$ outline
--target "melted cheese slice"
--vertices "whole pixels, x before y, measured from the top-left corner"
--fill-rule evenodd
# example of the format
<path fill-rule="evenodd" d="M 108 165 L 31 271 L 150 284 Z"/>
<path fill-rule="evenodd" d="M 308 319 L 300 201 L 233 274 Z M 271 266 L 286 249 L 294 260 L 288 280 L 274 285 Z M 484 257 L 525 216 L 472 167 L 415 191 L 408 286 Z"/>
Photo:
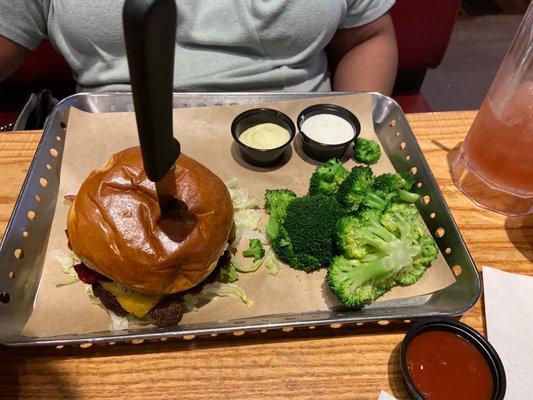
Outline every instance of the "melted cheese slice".
<path fill-rule="evenodd" d="M 109 292 L 114 295 L 121 306 L 128 312 L 139 318 L 143 318 L 161 299 L 163 295 L 153 295 L 141 293 L 124 287 L 116 283 L 107 281 L 100 281 L 101 285 Z"/>

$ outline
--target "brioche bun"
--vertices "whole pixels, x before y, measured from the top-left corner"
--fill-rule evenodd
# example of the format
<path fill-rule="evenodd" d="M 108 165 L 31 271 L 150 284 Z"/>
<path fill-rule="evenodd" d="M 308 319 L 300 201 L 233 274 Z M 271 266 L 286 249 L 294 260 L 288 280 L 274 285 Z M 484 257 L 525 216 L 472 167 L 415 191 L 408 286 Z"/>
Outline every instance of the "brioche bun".
<path fill-rule="evenodd" d="M 201 282 L 215 267 L 226 246 L 233 224 L 233 207 L 229 192 L 220 178 L 200 163 L 182 154 L 177 160 L 172 181 L 175 200 L 162 218 L 154 183 L 149 180 L 144 171 L 140 149 L 136 147 L 124 150 L 112 156 L 104 166 L 92 172 L 83 183 L 69 211 L 67 226 L 68 237 L 73 250 L 87 266 L 126 287 L 148 294 L 169 294 L 186 290 Z"/>

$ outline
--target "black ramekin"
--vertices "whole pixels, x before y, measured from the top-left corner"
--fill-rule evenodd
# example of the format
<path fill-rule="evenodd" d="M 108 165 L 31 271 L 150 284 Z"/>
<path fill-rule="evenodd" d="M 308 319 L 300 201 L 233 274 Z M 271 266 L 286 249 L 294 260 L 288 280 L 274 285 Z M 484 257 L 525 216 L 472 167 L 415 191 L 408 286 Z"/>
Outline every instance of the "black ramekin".
<path fill-rule="evenodd" d="M 276 163 L 281 160 L 285 152 L 289 147 L 295 135 L 295 126 L 291 119 L 285 114 L 277 110 L 265 108 L 254 108 L 246 111 L 238 115 L 233 121 L 231 127 L 231 133 L 240 150 L 243 159 L 249 163 L 258 166 L 268 166 Z M 246 145 L 239 140 L 239 136 L 247 129 L 251 127 L 263 123 L 273 123 L 285 128 L 289 132 L 290 136 L 288 141 L 279 147 L 271 149 L 257 149 Z"/>
<path fill-rule="evenodd" d="M 312 158 L 319 161 L 326 161 L 332 158 L 342 158 L 346 152 L 350 144 L 356 140 L 361 130 L 361 126 L 357 117 L 351 112 L 345 108 L 331 104 L 317 104 L 304 109 L 299 115 L 297 119 L 297 126 L 302 138 L 302 148 L 307 155 Z M 344 143 L 336 144 L 327 144 L 316 141 L 308 137 L 302 130 L 302 125 L 305 120 L 310 117 L 319 114 L 332 114 L 341 117 L 351 124 L 354 130 L 354 137 Z"/>
<path fill-rule="evenodd" d="M 494 386 L 491 400 L 503 400 L 505 395 L 506 387 L 506 376 L 504 368 L 500 358 L 496 351 L 486 338 L 472 328 L 462 323 L 452 319 L 442 318 L 428 318 L 420 321 L 411 327 L 407 332 L 402 343 L 400 353 L 400 358 L 402 374 L 406 389 L 411 399 L 416 400 L 425 400 L 424 396 L 418 392 L 415 385 L 411 379 L 407 366 L 406 353 L 407 348 L 413 339 L 418 335 L 424 332 L 431 331 L 445 331 L 454 333 L 459 335 L 465 339 L 474 346 L 484 356 L 488 363 L 492 373 Z"/>

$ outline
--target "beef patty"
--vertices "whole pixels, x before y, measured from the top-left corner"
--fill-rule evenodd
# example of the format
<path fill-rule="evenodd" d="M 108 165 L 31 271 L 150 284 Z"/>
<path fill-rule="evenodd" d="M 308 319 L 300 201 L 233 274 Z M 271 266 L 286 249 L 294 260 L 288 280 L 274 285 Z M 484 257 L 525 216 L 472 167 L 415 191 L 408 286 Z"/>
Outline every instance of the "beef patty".
<path fill-rule="evenodd" d="M 211 274 L 199 285 L 184 292 L 164 296 L 149 312 L 150 317 L 154 319 L 156 326 L 160 327 L 173 326 L 178 324 L 183 315 L 182 296 L 188 293 L 198 293 L 206 283 L 210 283 L 214 281 L 218 275 L 220 268 L 227 266 L 230 260 L 230 254 L 227 250 L 218 260 L 217 266 Z M 129 314 L 120 304 L 114 295 L 109 292 L 98 282 L 91 285 L 93 293 L 102 303 L 105 307 L 117 315 L 123 317 Z"/>

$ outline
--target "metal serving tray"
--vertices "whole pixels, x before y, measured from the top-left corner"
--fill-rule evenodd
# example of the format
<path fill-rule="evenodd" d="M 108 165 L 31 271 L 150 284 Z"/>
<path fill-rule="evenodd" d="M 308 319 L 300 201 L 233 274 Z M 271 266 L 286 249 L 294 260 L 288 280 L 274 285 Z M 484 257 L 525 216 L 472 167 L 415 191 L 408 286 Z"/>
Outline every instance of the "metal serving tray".
<path fill-rule="evenodd" d="M 384 149 L 397 171 L 408 171 L 416 166 L 417 190 L 422 199 L 417 206 L 429 230 L 434 233 L 435 240 L 449 265 L 456 273 L 457 282 L 444 289 L 427 295 L 376 303 L 357 311 L 331 310 L 299 314 L 268 315 L 260 317 L 200 324 L 188 324 L 166 328 L 149 327 L 116 332 L 109 331 L 86 334 L 35 338 L 22 336 L 21 331 L 32 311 L 41 276 L 45 248 L 56 202 L 65 132 L 70 106 L 92 113 L 133 111 L 131 93 L 104 93 L 99 94 L 77 94 L 67 98 L 57 105 L 46 124 L 43 135 L 17 201 L 0 248 L 0 343 L 11 346 L 51 346 L 104 344 L 122 342 L 137 343 L 141 341 L 181 337 L 191 338 L 198 335 L 220 334 L 247 331 L 265 331 L 286 328 L 339 324 L 408 319 L 435 316 L 458 316 L 472 308 L 480 295 L 480 282 L 476 268 L 401 108 L 391 99 L 377 93 L 373 94 L 373 112 L 374 128 Z M 228 105 L 312 98 L 347 94 L 343 93 L 305 94 L 281 93 L 175 93 L 173 99 L 174 108 L 220 105 Z M 436 234 L 438 228 L 444 228 L 444 236 Z M 39 181 L 44 176 L 48 182 L 44 187 Z"/>

